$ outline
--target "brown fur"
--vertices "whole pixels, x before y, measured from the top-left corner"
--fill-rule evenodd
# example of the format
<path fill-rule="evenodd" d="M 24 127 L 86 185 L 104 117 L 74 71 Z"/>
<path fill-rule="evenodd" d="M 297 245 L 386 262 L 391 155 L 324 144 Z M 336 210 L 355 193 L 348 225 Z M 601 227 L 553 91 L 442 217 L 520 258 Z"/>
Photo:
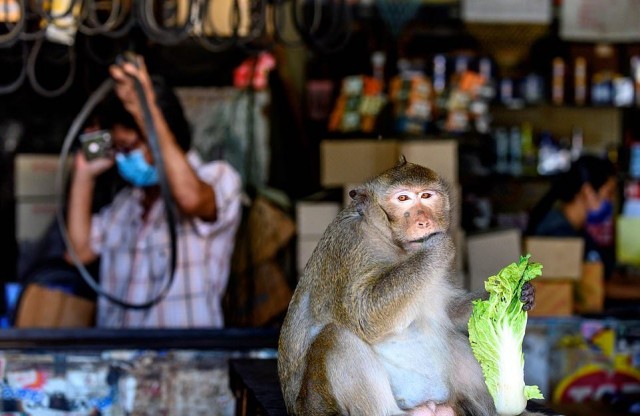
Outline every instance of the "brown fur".
<path fill-rule="evenodd" d="M 279 344 L 278 369 L 285 402 L 289 413 L 302 416 L 327 415 L 385 416 L 403 413 L 424 404 L 434 402 L 451 406 L 458 415 L 495 416 L 495 408 L 465 334 L 473 297 L 453 283 L 452 277 L 455 249 L 448 232 L 451 214 L 448 185 L 432 170 L 406 162 L 403 157 L 397 165 L 350 193 L 353 200 L 328 227 L 313 253 L 297 286 L 282 328 Z M 406 360 L 404 365 L 394 363 L 395 359 Z M 405 188 L 412 199 L 406 203 Z"/>

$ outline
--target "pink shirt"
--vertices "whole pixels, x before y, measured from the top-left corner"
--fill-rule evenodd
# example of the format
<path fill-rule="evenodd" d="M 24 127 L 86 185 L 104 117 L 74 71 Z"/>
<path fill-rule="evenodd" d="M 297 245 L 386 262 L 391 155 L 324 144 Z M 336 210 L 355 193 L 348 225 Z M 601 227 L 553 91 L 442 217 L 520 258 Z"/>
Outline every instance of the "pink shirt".
<path fill-rule="evenodd" d="M 213 327 L 218 328 L 224 325 L 221 301 L 228 279 L 235 237 L 241 218 L 241 204 L 242 186 L 240 176 L 226 161 L 216 161 L 203 164 L 194 153 L 188 153 L 188 159 L 200 178 L 215 190 L 218 219 L 214 222 L 206 222 L 199 219 L 179 216 L 177 221 L 178 251 L 174 281 L 166 297 L 159 303 L 146 310 L 125 309 L 100 296 L 98 303 L 97 326 L 122 328 L 143 327 Z M 113 202 L 93 217 L 91 236 L 92 249 L 101 256 L 100 265 L 100 283 L 103 289 L 117 298 L 132 303 L 142 303 L 156 297 L 166 284 L 170 267 L 170 237 L 162 197 L 151 208 L 146 222 L 142 222 L 142 189 L 127 187 L 117 194 Z"/>

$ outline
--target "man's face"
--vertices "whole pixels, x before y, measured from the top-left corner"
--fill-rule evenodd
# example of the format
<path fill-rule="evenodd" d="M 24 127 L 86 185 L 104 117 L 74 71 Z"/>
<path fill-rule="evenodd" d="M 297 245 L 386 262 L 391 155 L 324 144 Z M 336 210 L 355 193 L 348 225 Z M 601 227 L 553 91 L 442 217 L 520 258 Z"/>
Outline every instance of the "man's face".
<path fill-rule="evenodd" d="M 142 140 L 138 131 L 120 124 L 116 124 L 112 127 L 111 132 L 112 138 L 116 152 L 126 154 L 134 150 L 141 149 L 146 160 L 149 164 L 153 164 L 153 159 L 150 150 L 145 141 Z"/>

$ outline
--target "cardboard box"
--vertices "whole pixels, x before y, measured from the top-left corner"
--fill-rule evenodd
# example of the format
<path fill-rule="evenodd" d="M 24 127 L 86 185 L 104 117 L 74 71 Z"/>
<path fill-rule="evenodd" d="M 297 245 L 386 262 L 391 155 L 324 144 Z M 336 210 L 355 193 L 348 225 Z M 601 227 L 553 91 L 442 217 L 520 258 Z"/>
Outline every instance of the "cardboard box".
<path fill-rule="evenodd" d="M 17 198 L 28 196 L 31 197 L 56 196 L 56 182 L 60 159 L 58 155 L 40 154 L 17 154 L 15 161 L 15 193 Z M 72 160 L 69 156 L 65 171 L 67 174 L 71 166 Z"/>
<path fill-rule="evenodd" d="M 535 317 L 571 316 L 574 310 L 573 281 L 567 280 L 563 281 L 557 280 L 558 281 L 540 280 L 539 277 L 531 281 L 535 289 L 536 293 L 535 298 L 535 306 L 532 310 L 528 312 L 529 316 Z"/>
<path fill-rule="evenodd" d="M 522 253 L 521 242 L 521 231 L 518 229 L 509 229 L 505 230 L 499 230 L 467 236 L 467 258 L 469 274 L 469 289 L 472 291 L 484 290 L 484 283 L 490 276 L 495 275 L 503 268 L 514 262 L 518 262 Z"/>
<path fill-rule="evenodd" d="M 575 312 L 580 313 L 601 313 L 604 308 L 605 293 L 604 278 L 604 265 L 600 262 L 584 262 L 582 269 L 582 276 L 575 284 Z"/>
<path fill-rule="evenodd" d="M 542 274 L 538 279 L 564 279 L 577 280 L 581 277 L 584 254 L 584 241 L 582 238 L 566 237 L 529 237 L 525 239 L 525 252 L 531 254 L 531 261 L 541 263 L 543 267 Z"/>
<path fill-rule="evenodd" d="M 299 236 L 314 236 L 317 238 L 323 234 L 327 226 L 335 219 L 341 208 L 340 204 L 336 202 L 317 201 L 301 201 L 296 203 L 296 219 L 297 231 Z"/>
<path fill-rule="evenodd" d="M 344 140 L 323 140 L 320 145 L 321 185 L 327 187 L 335 187 L 353 183 L 362 183 L 395 165 L 402 154 L 409 162 L 423 165 L 437 172 L 452 185 L 458 184 L 458 148 L 457 141 L 453 139 L 429 139 L 400 141 L 389 139 L 380 140 L 368 139 L 346 139 Z"/>
<path fill-rule="evenodd" d="M 320 169 L 321 185 L 325 187 L 338 187 L 348 183 L 361 183 L 394 166 L 398 159 L 397 142 L 389 139 L 381 140 L 360 139 L 356 140 L 350 139 L 346 140 L 323 140 L 320 144 Z"/>
<path fill-rule="evenodd" d="M 64 292 L 60 290 L 46 287 L 36 284 L 30 284 L 25 289 L 19 305 L 15 326 L 19 328 L 61 328 L 90 327 L 94 325 L 95 317 L 95 302 L 73 295 Z"/>
<path fill-rule="evenodd" d="M 407 161 L 425 166 L 437 172 L 447 181 L 452 185 L 458 184 L 458 144 L 456 139 L 424 139 L 422 140 L 414 140 L 399 142 L 398 154 L 406 157 Z"/>

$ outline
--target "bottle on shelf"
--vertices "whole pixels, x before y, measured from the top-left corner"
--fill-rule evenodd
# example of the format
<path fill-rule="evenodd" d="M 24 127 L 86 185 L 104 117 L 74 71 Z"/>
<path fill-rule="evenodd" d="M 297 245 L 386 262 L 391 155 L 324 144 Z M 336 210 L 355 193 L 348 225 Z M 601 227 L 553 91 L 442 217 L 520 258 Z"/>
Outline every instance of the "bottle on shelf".
<path fill-rule="evenodd" d="M 516 176 L 520 176 L 522 173 L 522 142 L 521 131 L 518 126 L 512 126 L 510 130 L 509 139 L 509 151 L 510 155 L 509 160 L 509 171 L 512 175 Z"/>
<path fill-rule="evenodd" d="M 495 168 L 497 173 L 507 173 L 509 166 L 509 135 L 505 127 L 500 126 L 495 129 L 493 135 L 495 150 L 496 159 L 496 163 Z"/>
<path fill-rule="evenodd" d="M 576 105 L 581 106 L 586 104 L 587 98 L 587 62 L 585 58 L 580 56 L 575 59 L 574 64 L 574 101 Z"/>
<path fill-rule="evenodd" d="M 536 152 L 536 147 L 534 142 L 533 127 L 530 122 L 524 122 L 521 127 L 521 135 L 522 157 L 523 173 L 524 175 L 531 176 L 536 174 L 536 165 L 537 161 Z"/>
<path fill-rule="evenodd" d="M 555 57 L 552 62 L 552 78 L 551 93 L 552 103 L 556 105 L 563 105 L 565 102 L 565 72 L 566 72 L 564 59 L 560 57 Z"/>

